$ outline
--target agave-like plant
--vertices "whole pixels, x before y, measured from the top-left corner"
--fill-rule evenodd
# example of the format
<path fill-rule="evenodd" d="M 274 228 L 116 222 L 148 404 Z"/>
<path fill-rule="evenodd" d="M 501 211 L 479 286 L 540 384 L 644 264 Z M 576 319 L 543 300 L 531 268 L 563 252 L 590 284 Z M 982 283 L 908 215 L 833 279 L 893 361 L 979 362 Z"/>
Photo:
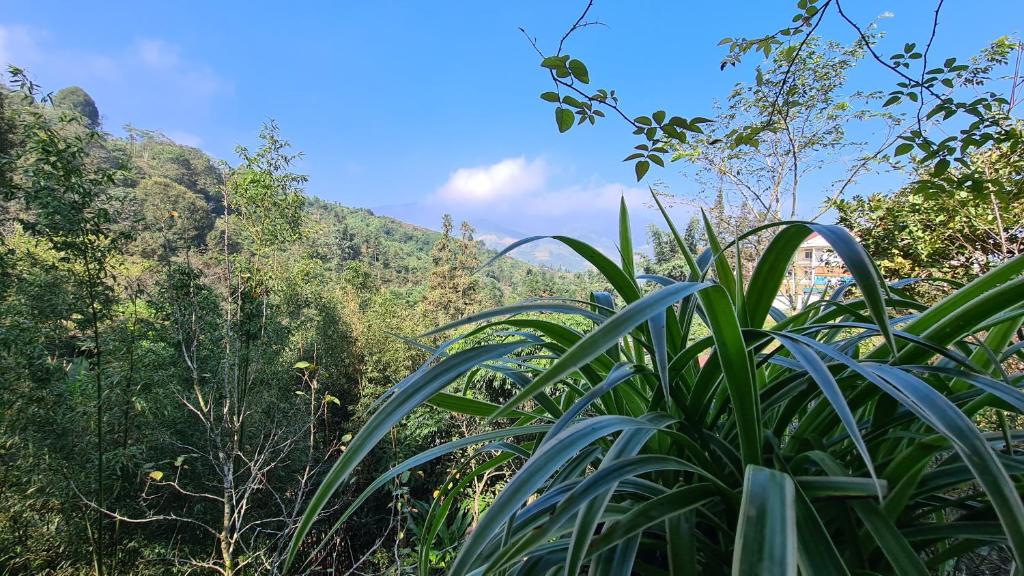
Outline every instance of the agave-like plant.
<path fill-rule="evenodd" d="M 692 270 L 685 281 L 636 273 L 625 204 L 620 217 L 620 264 L 580 241 L 554 235 L 602 273 L 618 295 L 596 294 L 591 303 L 547 299 L 494 309 L 437 329 L 435 335 L 463 326 L 464 335 L 497 334 L 483 344 L 437 347 L 426 364 L 394 387 L 331 470 L 311 502 L 290 548 L 290 566 L 316 517 L 365 456 L 404 416 L 425 403 L 490 422 L 490 431 L 434 447 L 398 465 L 372 483 L 343 516 L 342 522 L 373 492 L 404 472 L 440 456 L 471 448 L 484 452 L 441 492 L 430 517 L 438 526 L 471 477 L 502 465 L 517 469 L 463 543 L 447 574 L 566 574 L 617 575 L 640 574 L 925 574 L 948 572 L 955 560 L 981 547 L 1004 547 L 1018 567 L 1024 564 L 1023 450 L 1014 446 L 1021 434 L 1006 426 L 1005 414 L 1024 413 L 1022 375 L 1007 369 L 1023 356 L 1019 333 L 1024 315 L 1024 256 L 1007 262 L 929 307 L 906 294 L 907 281 L 887 285 L 863 247 L 842 227 L 803 222 L 783 223 L 749 275 L 729 265 L 736 242 L 723 247 L 707 225 L 708 250 L 694 258 L 665 214 L 666 220 Z M 799 244 L 814 231 L 828 240 L 855 282 L 789 316 L 772 307 Z M 470 397 L 451 385 L 471 371 L 501 374 L 519 388 L 503 406 Z M 568 313 L 586 319 L 593 327 L 581 332 L 558 320 Z M 988 431 L 976 424 L 984 415 L 1005 424 Z M 699 319 L 711 334 L 699 339 L 691 332 Z"/>

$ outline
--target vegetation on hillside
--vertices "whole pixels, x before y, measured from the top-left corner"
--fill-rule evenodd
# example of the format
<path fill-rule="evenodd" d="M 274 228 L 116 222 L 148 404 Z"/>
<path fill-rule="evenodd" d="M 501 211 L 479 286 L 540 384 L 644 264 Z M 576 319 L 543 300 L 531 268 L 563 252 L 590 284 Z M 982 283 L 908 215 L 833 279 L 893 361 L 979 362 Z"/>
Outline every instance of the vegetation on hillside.
<path fill-rule="evenodd" d="M 549 236 L 592 266 L 579 275 L 531 266 L 506 256 L 530 237 L 495 254 L 476 240 L 473 225 L 444 216 L 438 233 L 306 195 L 297 154 L 273 121 L 229 163 L 150 131 L 126 125 L 120 137 L 104 132 L 100 107 L 81 87 L 66 87 L 49 96 L 14 66 L 0 85 L 0 498 L 0 573 L 19 574 L 455 574 L 669 574 L 1024 574 L 1024 444 L 1024 255 L 1021 98 L 1024 43 L 1006 36 L 966 61 L 931 54 L 943 2 L 936 2 L 930 36 L 881 55 L 881 30 L 852 20 L 840 0 L 798 0 L 786 26 L 761 37 L 725 37 L 722 69 L 764 56 L 709 118 L 656 112 L 633 117 L 614 90 L 590 87 L 598 72 L 568 53 L 573 36 L 592 26 L 590 0 L 550 54 L 534 39 L 559 132 L 615 117 L 640 140 L 627 157 L 639 182 L 672 165 L 701 190 L 677 197 L 651 187 L 665 226 L 648 228 L 651 254 L 637 254 L 625 200 L 620 207 L 617 256 L 567 236 Z M 793 292 L 791 264 L 801 242 L 815 232 L 830 244 L 853 279 L 813 303 Z M 899 189 L 849 196 L 850 187 L 875 170 L 907 177 Z M 809 182 L 835 176 L 816 215 L 802 222 Z M 884 79 L 868 91 L 851 91 L 848 78 L 856 66 L 871 66 Z M 664 201 L 699 207 L 682 229 L 669 220 Z M 830 18 L 853 35 L 846 43 L 820 37 L 819 25 Z M 839 224 L 817 222 L 833 209 Z"/>
<path fill-rule="evenodd" d="M 449 221 L 441 234 L 303 195 L 304 177 L 290 171 L 295 157 L 273 123 L 264 126 L 257 148 L 238 147 L 239 165 L 231 166 L 153 132 L 128 127 L 124 139 L 98 132 L 100 116 L 91 98 L 80 88 L 63 89 L 48 99 L 16 68 L 1 95 L 3 189 L 0 267 L 0 349 L 6 374 L 3 389 L 0 561 L 6 573 L 160 573 L 201 568 L 228 574 L 274 571 L 311 488 L 363 421 L 372 400 L 424 360 L 426 353 L 401 341 L 446 318 L 535 296 L 588 293 L 593 276 L 543 269 L 508 260 L 480 275 L 472 274 L 491 253 L 474 241 L 469 223 L 454 237 Z M 379 469 L 426 442 L 451 437 L 460 430 L 434 412 L 424 410 L 416 426 L 395 434 L 393 445 L 373 454 Z M 343 564 L 399 530 L 377 513 L 364 517 L 365 530 L 336 542 L 330 562 Z M 414 495 L 430 494 L 427 478 L 409 484 Z"/>

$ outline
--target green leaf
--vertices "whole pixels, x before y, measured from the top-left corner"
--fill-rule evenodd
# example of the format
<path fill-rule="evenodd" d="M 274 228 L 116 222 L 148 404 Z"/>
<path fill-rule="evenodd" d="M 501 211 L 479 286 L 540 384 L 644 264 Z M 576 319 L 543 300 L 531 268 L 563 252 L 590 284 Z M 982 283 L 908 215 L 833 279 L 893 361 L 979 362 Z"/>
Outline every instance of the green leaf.
<path fill-rule="evenodd" d="M 506 247 L 480 268 L 485 268 L 498 259 L 519 247 L 529 243 L 548 238 L 561 242 L 575 252 L 595 268 L 612 286 L 623 300 L 629 303 L 638 299 L 640 294 L 634 278 L 626 274 L 610 259 L 599 250 L 584 242 L 565 236 L 555 235 L 551 236 L 532 236 L 515 242 Z"/>
<path fill-rule="evenodd" d="M 685 283 L 681 282 L 658 290 L 641 298 L 625 307 L 609 318 L 600 326 L 589 333 L 511 399 L 505 403 L 495 418 L 504 416 L 537 393 L 567 377 L 592 359 L 602 354 L 611 345 L 656 314 L 664 312 L 665 308 L 677 301 L 712 285 L 701 283 Z"/>
<path fill-rule="evenodd" d="M 719 284 L 714 284 L 699 292 L 700 303 L 705 313 L 706 322 L 711 330 L 722 371 L 735 415 L 735 424 L 738 430 L 740 452 L 744 464 L 761 464 L 761 421 L 757 385 L 748 351 L 730 299 L 724 287 Z"/>
<path fill-rule="evenodd" d="M 896 146 L 894 154 L 896 156 L 901 156 L 906 154 L 910 152 L 914 149 L 914 145 L 911 143 L 905 142 Z"/>
<path fill-rule="evenodd" d="M 581 109 L 585 106 L 577 99 L 570 95 L 567 95 L 562 98 L 562 102 L 567 105 L 574 108 Z"/>
<path fill-rule="evenodd" d="M 589 84 L 589 74 L 587 69 L 583 62 L 577 59 L 570 59 L 567 65 L 570 72 L 574 78 L 585 84 Z"/>
<path fill-rule="evenodd" d="M 834 409 L 861 456 L 870 474 L 876 485 L 876 493 L 880 502 L 883 496 L 881 487 L 878 483 L 876 472 L 866 444 L 860 432 L 857 420 L 848 405 L 835 379 L 824 362 L 805 344 L 798 337 L 782 332 L 770 332 L 780 343 L 784 345 L 818 385 L 826 398 Z"/>
<path fill-rule="evenodd" d="M 559 102 L 559 97 L 558 92 L 548 91 L 541 94 L 540 98 L 548 102 L 556 103 Z"/>
<path fill-rule="evenodd" d="M 561 68 L 565 66 L 565 60 L 560 56 L 550 56 L 543 59 L 541 63 L 542 67 L 554 70 Z"/>
<path fill-rule="evenodd" d="M 458 556 L 447 573 L 451 576 L 463 576 L 469 572 L 474 562 L 486 544 L 504 525 L 530 496 L 557 470 L 567 461 L 585 447 L 596 440 L 611 433 L 634 428 L 651 428 L 655 425 L 640 419 L 617 416 L 598 416 L 568 428 L 536 451 L 499 493 L 478 523 L 475 529 L 462 546 Z"/>
<path fill-rule="evenodd" d="M 720 243 L 710 220 L 702 208 L 701 213 L 705 230 L 705 236 L 708 242 L 710 251 L 713 258 L 715 271 L 718 282 L 727 292 L 731 300 L 735 300 L 737 295 L 737 284 L 736 277 L 726 256 L 725 251 Z"/>
<path fill-rule="evenodd" d="M 569 109 L 561 107 L 557 107 L 555 110 L 555 117 L 559 132 L 563 133 L 572 128 L 575 118 L 574 113 Z"/>
<path fill-rule="evenodd" d="M 294 364 L 293 368 L 298 369 L 305 369 L 310 367 L 311 365 L 309 362 L 305 361 L 299 361 Z"/>
<path fill-rule="evenodd" d="M 651 186 L 649 190 L 655 203 L 666 222 L 680 252 L 683 255 L 689 270 L 688 280 L 696 280 L 699 273 L 699 269 L 696 262 L 695 258 L 679 233 L 668 213 L 657 194 Z"/>
<path fill-rule="evenodd" d="M 621 260 L 621 268 L 625 274 L 632 277 L 636 275 L 632 237 L 629 214 L 626 204 L 624 196 L 620 197 L 619 218 L 619 248 Z"/>
<path fill-rule="evenodd" d="M 736 576 L 757 575 L 797 576 L 797 546 L 795 489 L 791 478 L 786 474 L 758 466 L 749 465 L 746 469 L 740 513 L 734 548 L 732 574 Z"/>
<path fill-rule="evenodd" d="M 674 490 L 644 503 L 631 510 L 616 521 L 607 525 L 600 535 L 595 538 L 589 550 L 590 555 L 607 549 L 629 536 L 640 532 L 646 528 L 700 506 L 717 494 L 717 489 L 707 483 L 700 483 Z"/>
<path fill-rule="evenodd" d="M 354 438 L 348 448 L 336 461 L 309 502 L 289 545 L 285 571 L 293 563 L 302 541 L 312 528 L 314 522 L 326 505 L 331 496 L 345 484 L 355 468 L 389 430 L 410 412 L 471 368 L 484 361 L 502 357 L 529 344 L 523 341 L 509 343 L 489 344 L 461 351 L 443 359 L 434 366 L 416 376 L 411 385 L 399 391 L 378 409 Z"/>
<path fill-rule="evenodd" d="M 153 480 L 156 481 L 160 481 L 164 475 L 165 474 L 161 471 L 157 470 L 152 470 L 154 471 L 149 472 L 148 477 Z"/>
<path fill-rule="evenodd" d="M 634 167 L 636 176 L 638 182 L 642 180 L 650 168 L 650 162 L 646 160 L 641 160 L 636 162 Z"/>
<path fill-rule="evenodd" d="M 942 158 L 936 162 L 932 170 L 932 178 L 939 178 L 943 176 L 948 170 L 950 168 L 951 162 L 948 158 Z"/>
<path fill-rule="evenodd" d="M 317 557 L 317 553 L 330 542 L 330 538 L 370 496 L 393 479 L 402 476 L 407 478 L 408 472 L 416 467 L 448 454 L 482 443 L 498 440 L 505 440 L 513 437 L 533 435 L 543 433 L 549 429 L 551 425 L 533 425 L 500 429 L 457 439 L 424 451 L 396 465 L 391 469 L 378 477 L 353 501 L 321 541 L 317 548 L 309 557 Z"/>
<path fill-rule="evenodd" d="M 801 487 L 796 493 L 797 506 L 796 510 L 797 516 L 798 562 L 801 574 L 808 576 L 848 576 L 849 572 L 840 555 L 834 542 L 811 503 L 806 497 Z"/>
<path fill-rule="evenodd" d="M 440 392 L 429 399 L 429 404 L 436 407 L 453 413 L 486 418 L 492 417 L 499 409 L 500 405 L 476 399 L 444 392 Z M 515 418 L 537 418 L 537 415 L 516 410 L 508 415 Z"/>

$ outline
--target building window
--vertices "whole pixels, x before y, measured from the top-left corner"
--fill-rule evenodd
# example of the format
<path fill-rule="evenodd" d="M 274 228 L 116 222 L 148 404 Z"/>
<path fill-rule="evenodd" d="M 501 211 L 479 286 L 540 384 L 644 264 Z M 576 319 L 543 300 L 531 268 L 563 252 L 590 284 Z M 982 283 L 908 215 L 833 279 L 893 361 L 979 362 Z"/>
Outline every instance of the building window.
<path fill-rule="evenodd" d="M 807 260 L 811 260 L 813 254 L 812 250 L 805 250 L 804 253 L 804 259 Z"/>

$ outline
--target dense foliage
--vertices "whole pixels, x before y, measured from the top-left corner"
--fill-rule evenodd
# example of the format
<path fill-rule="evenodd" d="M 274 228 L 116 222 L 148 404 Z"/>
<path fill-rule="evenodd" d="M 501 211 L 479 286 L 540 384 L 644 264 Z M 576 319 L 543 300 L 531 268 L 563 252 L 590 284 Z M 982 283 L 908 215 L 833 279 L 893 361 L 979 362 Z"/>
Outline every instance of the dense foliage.
<path fill-rule="evenodd" d="M 201 569 L 229 574 L 275 571 L 308 492 L 364 419 L 370 402 L 426 358 L 423 352 L 400 341 L 430 327 L 443 309 L 446 320 L 480 308 L 550 293 L 585 293 L 592 277 L 537 268 L 513 260 L 465 281 L 489 253 L 474 241 L 468 223 L 456 238 L 448 225 L 441 234 L 303 195 L 304 177 L 289 171 L 294 157 L 274 124 L 265 127 L 255 148 L 239 148 L 239 164 L 233 167 L 155 133 L 128 127 L 125 139 L 97 132 L 100 117 L 90 96 L 76 87 L 46 98 L 16 69 L 10 86 L 0 90 L 0 162 L 3 168 L 2 241 L 0 248 L 0 357 L 5 373 L 0 431 L 0 571 L 6 574 L 163 573 Z M 415 428 L 397 433 L 393 446 L 374 453 L 379 468 L 409 453 L 410 447 L 448 438 L 462 429 L 426 410 Z M 337 541 L 325 561 L 341 566 L 366 553 L 380 538 L 395 539 L 400 527 L 377 514 L 367 514 L 364 530 Z M 433 489 L 424 480 L 410 486 L 419 497 Z M 407 305 L 419 310 L 411 315 L 394 313 Z"/>
<path fill-rule="evenodd" d="M 593 25 L 590 0 L 550 54 L 529 37 L 552 89 L 544 92 L 560 132 L 615 116 L 640 140 L 627 157 L 639 181 L 672 160 L 699 189 L 679 196 L 651 190 L 666 227 L 648 227 L 649 253 L 636 249 L 624 200 L 615 259 L 572 237 L 551 236 L 593 267 L 576 275 L 500 257 L 539 238 L 526 238 L 495 255 L 475 239 L 472 224 L 443 217 L 439 233 L 307 196 L 294 152 L 273 121 L 229 164 L 153 132 L 126 125 L 122 137 L 104 133 L 99 106 L 80 86 L 46 95 L 15 67 L 0 85 L 0 476 L 0 573 L 7 574 L 549 574 L 1019 574 L 1024 566 L 1021 423 L 1024 406 L 1024 218 L 1021 41 L 1004 36 L 967 61 L 931 55 L 943 1 L 935 3 L 930 37 L 881 55 L 882 31 L 851 19 L 840 0 L 799 0 L 789 24 L 764 36 L 724 38 L 723 70 L 761 53 L 763 59 L 708 117 L 627 113 L 615 90 L 591 87 L 592 70 L 568 51 L 574 34 Z M 811 234 L 821 235 L 854 279 L 816 301 L 797 284 L 793 257 Z M 907 178 L 896 190 L 851 189 L 867 173 L 885 170 Z M 857 66 L 873 66 L 888 79 L 868 91 L 849 91 L 848 80 Z M 681 231 L 667 218 L 666 200 L 699 207 Z M 826 18 L 851 35 L 844 43 L 817 35 Z M 834 209 L 839 225 L 815 223 Z M 808 191 L 825 201 L 811 209 Z"/>
<path fill-rule="evenodd" d="M 965 282 L 1024 252 L 1024 156 L 1021 152 L 1022 139 L 1018 139 L 1014 147 L 1002 146 L 975 155 L 971 160 L 972 168 L 982 170 L 986 175 L 986 183 L 978 188 L 956 185 L 963 173 L 956 167 L 938 179 L 927 173 L 919 180 L 890 195 L 876 194 L 836 202 L 839 222 L 854 231 L 879 262 L 880 269 L 889 277 L 917 277 Z"/>
<path fill-rule="evenodd" d="M 1012 343 L 1024 319 L 1024 259 L 1016 257 L 928 308 L 907 296 L 904 283 L 886 285 L 862 247 L 839 226 L 795 223 L 781 227 L 744 287 L 709 226 L 709 250 L 694 258 L 680 235 L 673 236 L 691 269 L 684 281 L 636 273 L 631 250 L 617 264 L 582 242 L 561 239 L 599 269 L 623 301 L 617 306 L 608 294 L 596 294 L 592 305 L 549 302 L 530 308 L 559 316 L 526 319 L 521 306 L 498 308 L 443 326 L 432 334 L 472 325 L 473 329 L 436 348 L 430 360 L 389 391 L 320 487 L 293 542 L 291 558 L 319 512 L 379 441 L 421 403 L 495 424 L 498 428 L 431 448 L 390 469 L 351 506 L 343 519 L 386 482 L 467 445 L 480 447 L 452 468 L 426 515 L 429 541 L 458 519 L 459 506 L 473 480 L 511 462 L 516 469 L 444 571 L 448 574 L 508 573 L 513 574 L 748 574 L 957 573 L 973 549 L 1002 545 L 1018 563 L 1024 558 L 1024 509 L 1015 479 L 1024 463 L 1009 429 L 990 434 L 974 420 L 1024 414 L 1023 373 L 1005 368 L 1021 358 L 1021 347 Z M 789 317 L 771 306 L 800 242 L 814 231 L 829 239 L 857 283 Z M 485 371 L 514 383 L 514 392 L 495 404 L 473 397 L 459 381 Z M 469 336 L 490 332 L 504 335 L 469 347 L 453 348 Z M 569 313 L 590 324 L 581 331 L 557 319 Z M 694 341 L 690 332 L 699 317 L 712 333 Z M 623 206 L 621 240 L 628 247 L 628 217 Z"/>

